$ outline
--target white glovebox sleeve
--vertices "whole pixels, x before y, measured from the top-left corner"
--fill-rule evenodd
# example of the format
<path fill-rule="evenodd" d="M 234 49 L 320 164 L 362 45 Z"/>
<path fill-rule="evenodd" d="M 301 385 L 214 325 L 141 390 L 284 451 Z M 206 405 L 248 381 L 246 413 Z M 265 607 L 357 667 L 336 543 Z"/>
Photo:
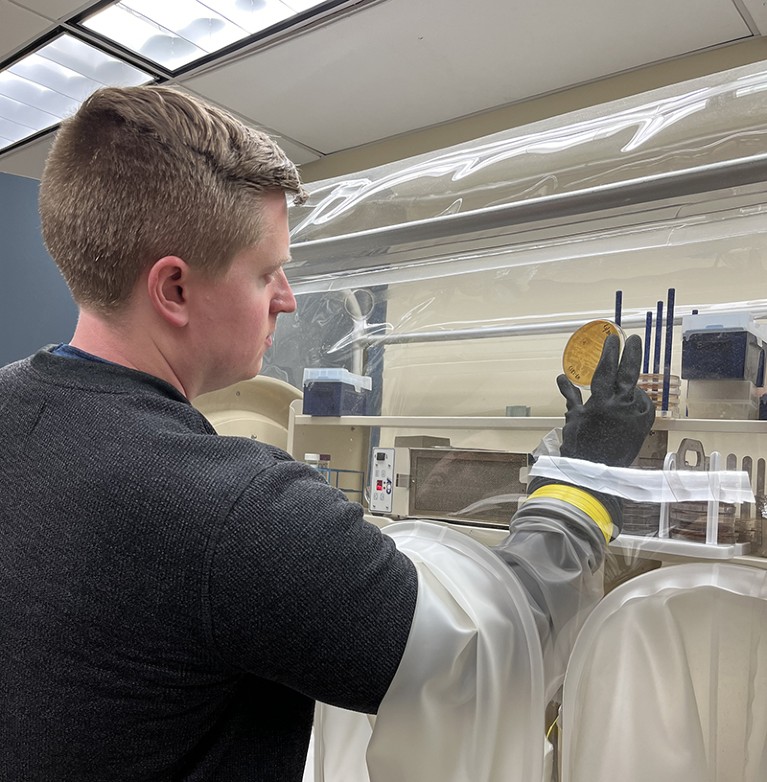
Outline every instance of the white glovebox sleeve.
<path fill-rule="evenodd" d="M 498 556 L 481 544 L 449 528 L 425 522 L 401 522 L 383 530 L 414 563 L 418 571 L 419 593 L 412 628 L 400 665 L 376 717 L 318 704 L 315 725 L 315 782 L 487 782 L 502 779 L 506 782 L 526 782 L 551 778 L 550 755 L 545 749 L 543 661 L 538 633 L 527 597 L 514 575 Z"/>
<path fill-rule="evenodd" d="M 664 566 L 631 579 L 612 590 L 586 620 L 573 650 L 564 683 L 561 713 L 562 782 L 592 782 L 596 780 L 620 780 L 624 782 L 765 782 L 767 776 L 767 574 L 762 568 L 727 563 L 701 562 Z"/>

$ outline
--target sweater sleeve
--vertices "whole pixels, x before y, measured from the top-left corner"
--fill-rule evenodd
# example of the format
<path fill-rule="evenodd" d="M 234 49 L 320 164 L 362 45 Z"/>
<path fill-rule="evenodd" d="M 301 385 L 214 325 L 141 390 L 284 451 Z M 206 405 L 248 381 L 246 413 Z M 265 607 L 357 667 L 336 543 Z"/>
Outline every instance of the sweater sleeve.
<path fill-rule="evenodd" d="M 364 521 L 362 508 L 326 483 L 316 471 L 297 461 L 278 461 L 251 481 L 228 515 L 210 556 L 207 596 L 211 640 L 219 656 L 231 667 L 288 686 L 314 699 L 353 710 L 375 713 L 396 671 L 408 637 L 417 597 L 417 577 L 413 564 L 377 527 Z"/>

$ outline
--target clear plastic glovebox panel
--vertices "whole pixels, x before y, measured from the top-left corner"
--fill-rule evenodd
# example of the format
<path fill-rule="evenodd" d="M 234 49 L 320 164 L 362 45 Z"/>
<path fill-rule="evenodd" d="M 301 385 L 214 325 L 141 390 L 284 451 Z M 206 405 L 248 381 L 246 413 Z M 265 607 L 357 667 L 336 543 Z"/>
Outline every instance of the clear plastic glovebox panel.
<path fill-rule="evenodd" d="M 646 317 L 675 292 L 675 314 L 668 363 L 671 374 L 681 376 L 681 317 L 692 312 L 748 312 L 762 324 L 767 315 L 767 63 L 751 65 L 548 120 L 348 176 L 309 184 L 310 199 L 290 210 L 293 261 L 285 267 L 298 301 L 297 312 L 279 318 L 273 348 L 265 359 L 263 373 L 300 386 L 306 367 L 341 367 L 373 378 L 368 414 L 411 416 L 563 416 L 564 402 L 555 385 L 567 339 L 581 324 L 597 318 L 615 319 L 619 292 L 623 332 L 646 337 Z M 540 431 L 499 431 L 463 429 L 453 446 L 527 451 L 536 446 Z M 765 439 L 708 433 L 703 438 L 705 450 L 757 461 L 767 456 Z M 668 322 L 649 333 L 651 343 L 668 337 Z M 668 449 L 675 451 L 686 432 L 668 432 Z M 678 415 L 686 416 L 686 385 L 682 381 Z"/>
<path fill-rule="evenodd" d="M 300 386 L 304 367 L 342 367 L 372 376 L 374 399 L 368 411 L 391 415 L 504 415 L 508 407 L 527 408 L 532 416 L 561 415 L 564 405 L 554 383 L 569 334 L 589 319 L 614 318 L 616 295 L 620 291 L 622 329 L 644 335 L 646 315 L 674 289 L 677 320 L 694 310 L 747 310 L 759 319 L 767 315 L 767 218 L 767 64 L 755 64 L 583 110 L 344 177 L 309 184 L 310 200 L 290 209 L 293 260 L 286 268 L 299 302 L 295 316 L 282 316 L 265 372 Z M 672 338 L 671 373 L 680 375 L 681 329 Z"/>
<path fill-rule="evenodd" d="M 717 310 L 747 310 L 762 318 L 767 311 L 767 241 L 767 215 L 759 204 L 744 207 L 715 204 L 713 210 L 687 216 L 666 216 L 642 225 L 611 225 L 612 218 L 582 224 L 579 234 L 524 237 L 511 233 L 476 238 L 451 237 L 430 244 L 431 256 L 421 257 L 424 247 L 409 248 L 402 262 L 389 267 L 351 270 L 346 274 L 294 282 L 298 311 L 279 319 L 273 348 L 267 357 L 263 372 L 300 386 L 304 368 L 341 366 L 372 377 L 374 401 L 368 412 L 397 415 L 503 416 L 508 406 L 529 406 L 531 416 L 560 416 L 565 410 L 554 379 L 562 370 L 562 352 L 571 333 L 587 320 L 614 317 L 615 293 L 622 290 L 622 330 L 644 336 L 646 316 L 673 286 L 676 292 L 676 314 Z M 671 372 L 680 375 L 681 328 L 673 336 Z M 761 192 L 743 197 L 761 199 Z"/>
<path fill-rule="evenodd" d="M 562 416 L 565 407 L 554 380 L 562 370 L 562 352 L 571 333 L 588 320 L 614 317 L 618 291 L 623 332 L 646 336 L 646 316 L 675 291 L 675 314 L 668 365 L 672 374 L 681 375 L 681 316 L 692 313 L 748 311 L 761 323 L 767 316 L 767 81 L 767 64 L 755 64 L 559 117 L 345 177 L 309 184 L 310 200 L 290 209 L 293 260 L 286 268 L 299 305 L 295 314 L 281 316 L 262 372 L 301 387 L 305 367 L 341 367 L 374 379 L 368 413 L 407 416 L 502 416 L 511 410 L 537 416 Z M 522 450 L 535 448 L 537 431 L 512 442 L 495 431 L 467 432 L 455 445 Z M 745 454 L 713 437 L 705 443 L 706 451 Z M 649 332 L 650 342 L 667 341 L 668 323 Z M 682 384 L 678 414 L 686 415 L 686 383 Z"/>
<path fill-rule="evenodd" d="M 304 243 L 397 225 L 456 215 L 679 172 L 696 167 L 763 155 L 767 147 L 767 127 L 763 121 L 767 102 L 767 64 L 757 63 L 533 123 L 445 149 L 337 178 L 311 183 L 309 201 L 291 210 L 292 241 Z"/>

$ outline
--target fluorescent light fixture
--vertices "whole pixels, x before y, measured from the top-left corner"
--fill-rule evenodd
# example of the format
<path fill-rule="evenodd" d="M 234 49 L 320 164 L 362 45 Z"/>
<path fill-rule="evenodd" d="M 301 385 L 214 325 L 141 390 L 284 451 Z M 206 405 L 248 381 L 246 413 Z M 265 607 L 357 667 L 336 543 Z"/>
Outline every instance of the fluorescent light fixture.
<path fill-rule="evenodd" d="M 135 86 L 153 81 L 153 76 L 65 33 L 35 51 L 23 57 L 0 71 L 0 150 L 22 141 L 58 124 L 66 117 L 74 113 L 82 102 L 102 86 Z"/>
<path fill-rule="evenodd" d="M 311 8 L 322 4 L 322 0 L 186 0 L 121 0 L 80 21 L 80 25 L 172 72 L 248 38 Z"/>

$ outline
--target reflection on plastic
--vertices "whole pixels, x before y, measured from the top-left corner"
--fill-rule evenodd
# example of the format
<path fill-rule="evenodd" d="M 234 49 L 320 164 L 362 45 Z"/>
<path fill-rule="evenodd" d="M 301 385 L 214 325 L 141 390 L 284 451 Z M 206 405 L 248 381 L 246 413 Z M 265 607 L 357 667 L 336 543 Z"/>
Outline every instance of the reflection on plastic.
<path fill-rule="evenodd" d="M 766 103 L 767 72 L 760 63 L 616 101 L 606 109 L 603 105 L 492 135 L 444 150 L 357 173 L 351 178 L 340 178 L 309 184 L 310 197 L 305 205 L 291 208 L 292 240 L 297 243 L 427 219 L 628 180 L 640 174 L 644 176 L 761 153 L 765 147 L 765 127 L 761 121 Z"/>

